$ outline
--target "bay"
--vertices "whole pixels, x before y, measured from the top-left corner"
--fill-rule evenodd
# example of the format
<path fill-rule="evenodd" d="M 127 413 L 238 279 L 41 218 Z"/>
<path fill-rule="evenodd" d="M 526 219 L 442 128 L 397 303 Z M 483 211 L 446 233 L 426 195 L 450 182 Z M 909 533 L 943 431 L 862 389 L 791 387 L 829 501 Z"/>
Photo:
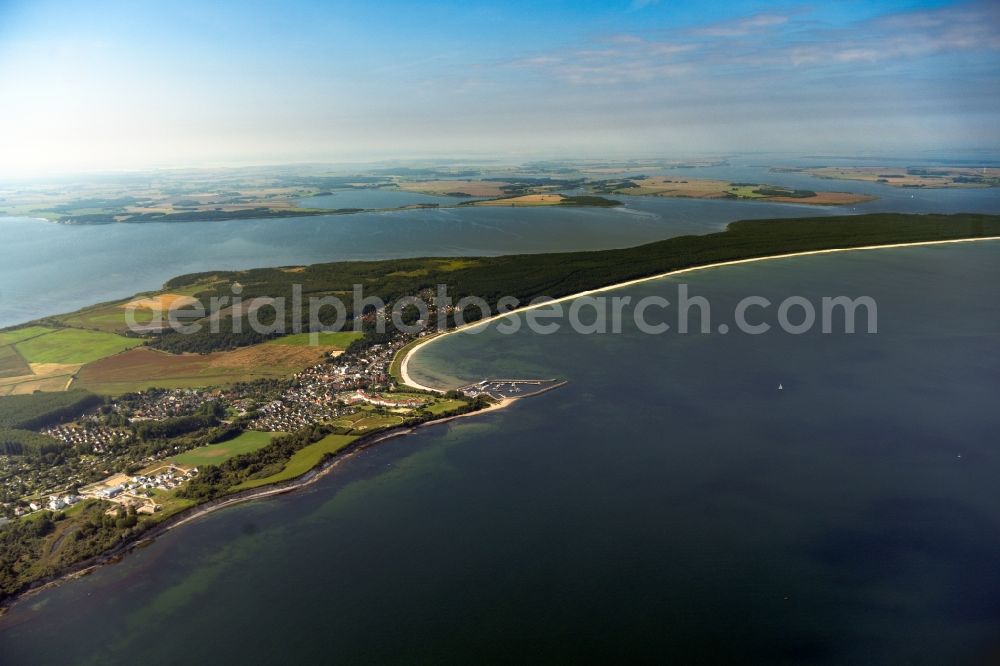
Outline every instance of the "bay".
<path fill-rule="evenodd" d="M 878 302 L 878 334 L 645 335 L 627 325 L 621 335 L 578 335 L 565 328 L 554 335 L 452 335 L 426 347 L 415 359 L 421 377 L 448 385 L 484 376 L 528 374 L 566 378 L 566 387 L 494 412 L 397 438 L 353 458 L 305 492 L 223 510 L 170 533 L 123 562 L 25 601 L 0 621 L 0 663 L 177 663 L 179 651 L 207 662 L 468 663 L 550 661 L 789 663 L 950 663 L 988 660 L 1000 646 L 1000 529 L 997 493 L 1000 380 L 1000 242 L 821 255 L 724 268 L 685 276 L 693 294 L 706 296 L 720 322 L 744 296 L 872 296 Z M 675 294 L 678 277 L 617 291 L 634 297 Z"/>

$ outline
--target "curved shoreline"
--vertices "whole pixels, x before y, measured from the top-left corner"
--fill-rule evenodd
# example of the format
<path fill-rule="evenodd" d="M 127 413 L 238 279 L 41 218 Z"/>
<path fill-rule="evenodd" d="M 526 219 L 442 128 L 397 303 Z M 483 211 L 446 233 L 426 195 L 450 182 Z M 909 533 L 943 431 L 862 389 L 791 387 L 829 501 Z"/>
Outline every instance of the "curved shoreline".
<path fill-rule="evenodd" d="M 222 509 L 242 503 L 293 492 L 309 486 L 325 476 L 334 468 L 368 448 L 391 438 L 412 433 L 418 429 L 505 408 L 519 398 L 510 397 L 502 400 L 486 408 L 408 426 L 400 426 L 361 437 L 340 453 L 332 456 L 294 479 L 225 496 L 184 510 L 143 532 L 130 537 L 104 552 L 70 566 L 60 573 L 37 581 L 27 588 L 0 601 L 0 619 L 11 608 L 22 601 L 63 583 L 88 575 L 102 566 L 116 563 L 133 551 L 151 544 L 158 538 L 175 528 Z M 433 334 L 407 350 L 401 362 L 400 373 L 404 385 L 436 393 L 444 393 L 444 390 L 421 385 L 410 376 L 407 369 L 409 361 L 416 351 L 437 339 L 478 326 L 484 326 L 496 320 L 548 305 L 690 272 L 740 264 L 829 253 L 925 246 L 982 241 L 1000 241 L 1000 236 L 981 237 L 824 249 L 757 257 L 693 266 L 604 286 L 525 306 L 442 332 Z"/>
<path fill-rule="evenodd" d="M 772 260 L 833 253 L 913 247 L 1000 240 L 1000 236 L 966 238 L 900 243 L 814 250 L 758 257 L 706 264 L 679 269 L 587 290 L 539 303 L 528 304 L 501 314 L 495 315 L 442 332 L 435 333 L 407 350 L 400 364 L 400 374 L 403 384 L 412 388 L 443 394 L 445 390 L 426 386 L 415 380 L 408 372 L 409 362 L 417 351 L 437 340 L 475 327 L 487 325 L 494 321 L 517 315 L 530 310 L 587 296 L 686 273 L 710 269 Z"/>
<path fill-rule="evenodd" d="M 73 222 L 71 217 L 56 219 L 26 215 L 0 215 L 0 218 L 18 218 L 31 219 L 66 226 L 103 226 L 121 224 L 173 223 L 272 220 L 329 216 L 353 215 L 363 213 L 388 213 L 418 210 L 447 210 L 476 207 L 509 208 L 560 206 L 566 208 L 628 208 L 627 202 L 618 202 L 614 205 L 595 203 L 540 203 L 532 202 L 510 203 L 505 200 L 522 196 L 492 198 L 486 197 L 476 197 L 469 199 L 416 190 L 390 190 L 389 191 L 436 197 L 447 197 L 459 200 L 454 202 L 419 202 L 381 208 L 356 208 L 347 206 L 340 208 L 329 208 L 273 209 L 271 214 L 256 216 L 238 216 L 210 219 L 129 220 L 102 222 Z M 687 196 L 683 195 L 667 196 L 656 194 L 631 194 L 623 193 L 616 196 L 629 196 L 637 198 L 664 199 L 694 199 L 706 201 L 732 201 L 755 204 L 783 204 L 803 207 L 809 209 L 827 209 L 862 205 L 880 199 L 877 195 L 854 193 L 859 199 L 855 201 L 837 202 L 812 202 L 802 199 L 782 197 L 738 198 Z M 825 194 L 846 194 L 839 192 L 817 192 L 820 198 Z M 603 198 L 602 194 L 585 195 Z"/>
<path fill-rule="evenodd" d="M 0 622 L 14 606 L 45 591 L 91 574 L 102 567 L 118 563 L 129 553 L 152 544 L 158 538 L 174 529 L 225 508 L 270 497 L 292 493 L 312 485 L 343 463 L 350 460 L 358 454 L 388 439 L 410 434 L 422 428 L 434 426 L 460 419 L 502 409 L 515 402 L 519 398 L 506 398 L 485 408 L 412 425 L 398 427 L 364 436 L 353 442 L 344 450 L 333 455 L 294 479 L 244 491 L 221 497 L 185 509 L 142 532 L 132 536 L 101 553 L 69 566 L 61 572 L 40 580 L 0 601 Z"/>

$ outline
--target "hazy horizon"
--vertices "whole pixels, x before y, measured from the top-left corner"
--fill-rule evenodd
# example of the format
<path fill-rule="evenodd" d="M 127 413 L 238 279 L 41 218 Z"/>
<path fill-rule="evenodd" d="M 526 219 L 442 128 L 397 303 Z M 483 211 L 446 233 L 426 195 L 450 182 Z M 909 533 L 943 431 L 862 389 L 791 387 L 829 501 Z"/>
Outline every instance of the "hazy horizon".
<path fill-rule="evenodd" d="M 640 0 L 613 2 L 383 4 L 360 8 L 343 3 L 217 3 L 210 7 L 184 1 L 160 7 L 130 3 L 0 2 L 0 172 L 10 174 L 427 159 L 535 159 L 543 157 L 691 156 L 738 152 L 909 153 L 1000 149 L 1000 9 L 995 3 L 898 0 L 874 3 L 735 2 L 681 3 Z"/>

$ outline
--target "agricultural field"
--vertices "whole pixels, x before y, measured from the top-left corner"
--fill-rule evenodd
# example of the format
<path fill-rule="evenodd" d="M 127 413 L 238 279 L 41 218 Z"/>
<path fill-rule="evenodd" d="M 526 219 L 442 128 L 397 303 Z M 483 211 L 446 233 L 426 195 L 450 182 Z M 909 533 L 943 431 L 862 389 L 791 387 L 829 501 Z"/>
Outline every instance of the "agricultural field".
<path fill-rule="evenodd" d="M 620 206 L 621 202 L 608 199 L 599 196 L 587 195 L 570 196 L 562 194 L 548 192 L 550 193 L 535 193 L 513 196 L 502 197 L 497 199 L 479 200 L 468 202 L 461 205 L 482 206 L 502 206 L 513 207 L 536 206 L 567 206 L 590 207 L 609 207 Z"/>
<path fill-rule="evenodd" d="M 93 308 L 61 317 L 57 320 L 68 326 L 95 330 L 112 333 L 125 331 L 128 327 L 125 310 L 116 305 Z M 137 324 L 146 325 L 153 321 L 155 314 L 152 310 L 137 309 L 133 313 L 133 319 Z"/>
<path fill-rule="evenodd" d="M 128 338 L 104 332 L 66 328 L 68 329 L 52 329 L 48 332 L 15 343 L 14 347 L 24 360 L 32 364 L 85 364 L 114 355 L 143 344 L 142 340 Z"/>
<path fill-rule="evenodd" d="M 54 329 L 40 326 L 30 326 L 22 328 L 0 332 L 0 346 L 10 345 L 53 332 Z"/>
<path fill-rule="evenodd" d="M 77 365 L 60 365 L 56 364 L 32 368 L 32 374 L 4 378 L 0 378 L 0 396 L 33 394 L 38 391 L 47 392 L 59 392 L 68 390 L 75 374 L 81 366 Z"/>
<path fill-rule="evenodd" d="M 775 168 L 770 171 L 782 173 L 790 172 L 805 173 L 819 178 L 868 182 L 875 182 L 901 188 L 969 188 L 1000 187 L 1000 167 L 961 167 L 957 168 L 945 167 L 908 168 L 890 167 L 816 167 L 814 168 Z"/>
<path fill-rule="evenodd" d="M 353 435 L 329 435 L 321 440 L 305 447 L 294 453 L 281 471 L 268 477 L 248 480 L 234 487 L 233 490 L 243 490 L 289 480 L 301 475 L 315 467 L 325 455 L 337 453 L 359 438 Z"/>
<path fill-rule="evenodd" d="M 327 350 L 319 347 L 261 344 L 229 351 L 206 354 L 187 354 L 177 355 L 146 348 L 133 349 L 125 353 L 90 364 L 81 369 L 74 384 L 101 394 L 116 395 L 153 387 L 168 388 L 193 388 L 222 385 L 263 378 L 275 378 L 284 377 L 321 362 Z"/>
<path fill-rule="evenodd" d="M 502 188 L 511 184 L 506 182 L 471 180 L 432 180 L 426 181 L 402 182 L 398 184 L 399 189 L 407 191 L 437 195 L 465 196 L 476 197 L 491 197 L 502 196 L 507 192 Z"/>
<path fill-rule="evenodd" d="M 249 313 L 274 302 L 273 298 L 259 297 L 243 301 L 239 307 L 228 306 L 200 319 L 191 316 L 188 307 L 199 303 L 194 294 L 220 287 L 220 280 L 210 280 L 162 293 L 143 294 L 135 298 L 88 307 L 69 314 L 51 318 L 69 327 L 119 333 L 128 331 L 129 325 L 126 315 L 130 315 L 136 325 L 145 326 L 156 320 L 167 322 L 170 310 L 183 322 L 199 321 L 207 327 L 213 319 L 234 316 L 246 317 Z M 319 345 L 344 350 L 354 340 L 362 337 L 362 333 L 346 332 L 321 333 Z M 272 340 L 269 344 L 288 345 L 309 345 L 309 333 L 289 335 Z M 474 263 L 461 260 L 440 260 L 440 270 L 458 270 Z M 287 273 L 304 272 L 307 267 L 277 269 Z M 225 295 L 227 287 L 223 286 L 221 292 Z M 206 298 L 205 307 L 210 306 Z"/>
<path fill-rule="evenodd" d="M 565 199 L 564 195 L 548 193 L 549 194 L 533 194 L 480 201 L 475 202 L 471 205 L 482 206 L 532 206 L 561 205 Z"/>
<path fill-rule="evenodd" d="M 819 205 L 845 205 L 861 203 L 873 200 L 873 196 L 844 192 L 819 192 L 795 190 L 779 186 L 751 183 L 732 183 L 724 180 L 700 179 L 656 176 L 623 181 L 619 183 L 604 183 L 611 193 L 644 196 L 653 196 L 673 198 L 740 199 Z"/>
<path fill-rule="evenodd" d="M 658 177 L 651 177 L 629 181 L 636 186 L 616 189 L 615 193 L 638 195 L 649 195 L 669 197 L 712 198 L 725 198 L 730 188 L 730 183 L 726 181 L 706 179 L 689 179 Z"/>
<path fill-rule="evenodd" d="M 185 452 L 171 458 L 175 464 L 195 467 L 218 464 L 238 455 L 259 449 L 267 445 L 276 437 L 286 434 L 281 432 L 264 432 L 248 431 L 242 433 L 237 437 L 228 441 L 196 448 Z"/>
<path fill-rule="evenodd" d="M 35 326 L 0 332 L 0 396 L 28 394 L 38 391 L 66 391 L 77 372 L 86 363 L 113 355 L 142 344 L 142 341 L 101 332 L 72 329 L 59 329 Z"/>
<path fill-rule="evenodd" d="M 172 293 L 166 293 L 147 297 L 135 299 L 119 306 L 125 309 L 129 308 L 147 310 L 155 312 L 164 312 L 168 311 L 172 308 L 180 308 L 189 306 L 198 302 L 196 299 L 188 295 Z"/>
<path fill-rule="evenodd" d="M 31 374 L 31 368 L 17 352 L 12 344 L 0 347 L 0 378 L 16 377 Z"/>
<path fill-rule="evenodd" d="M 326 213 L 322 211 L 300 208 L 297 200 L 316 194 L 317 188 L 282 181 L 272 174 L 252 173 L 248 170 L 238 174 L 205 170 L 199 173 L 188 171 L 174 175 L 161 172 L 145 174 L 144 183 L 133 178 L 119 180 L 97 179 L 87 182 L 75 182 L 72 187 L 45 186 L 0 188 L 3 214 L 31 216 L 69 224 L 107 224 L 123 222 L 178 221 L 282 217 Z"/>
<path fill-rule="evenodd" d="M 131 314 L 136 324 L 143 325 L 148 324 L 161 314 L 166 315 L 171 305 L 177 303 L 179 307 L 196 302 L 192 295 L 212 286 L 213 281 L 208 280 L 197 282 L 180 289 L 174 289 L 169 292 L 159 293 L 145 293 L 133 298 L 90 306 L 68 314 L 52 318 L 68 327 L 90 329 L 108 332 L 123 332 L 129 327 L 126 318 L 127 309 L 132 305 Z"/>

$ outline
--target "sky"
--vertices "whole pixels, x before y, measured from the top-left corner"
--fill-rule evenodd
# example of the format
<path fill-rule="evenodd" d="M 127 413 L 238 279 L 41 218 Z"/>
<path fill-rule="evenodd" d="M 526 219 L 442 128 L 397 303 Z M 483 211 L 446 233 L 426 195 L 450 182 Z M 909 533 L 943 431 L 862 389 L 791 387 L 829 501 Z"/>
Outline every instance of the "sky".
<path fill-rule="evenodd" d="M 839 0 L 835 2 L 627 0 L 535 2 L 319 2 L 299 0 L 72 2 L 0 0 L 0 173 L 422 158 L 693 156 L 742 151 L 865 154 L 1000 148 L 1000 1 Z"/>

